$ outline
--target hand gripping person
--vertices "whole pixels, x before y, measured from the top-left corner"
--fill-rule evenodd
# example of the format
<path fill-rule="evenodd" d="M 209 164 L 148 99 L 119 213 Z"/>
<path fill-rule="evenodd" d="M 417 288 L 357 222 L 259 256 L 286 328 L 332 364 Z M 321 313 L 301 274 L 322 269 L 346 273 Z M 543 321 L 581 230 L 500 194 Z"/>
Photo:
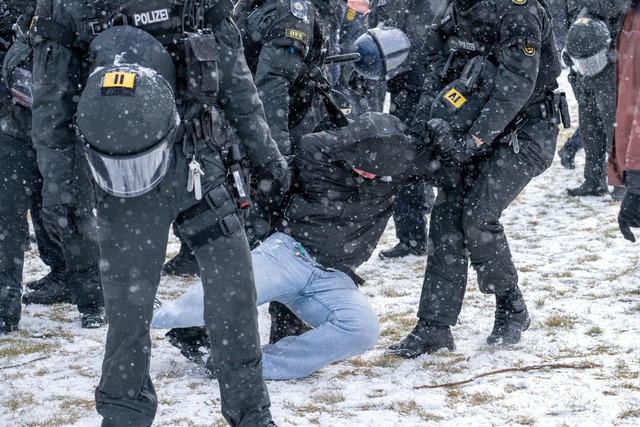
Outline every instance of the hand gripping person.
<path fill-rule="evenodd" d="M 469 261 L 476 272 L 480 292 L 495 295 L 496 303 L 494 327 L 487 339 L 488 344 L 513 344 L 520 341 L 521 333 L 529 327 L 530 319 L 518 281 L 517 273 L 500 219 L 502 213 L 532 179 L 550 166 L 554 155 L 558 130 L 560 105 L 567 105 L 558 94 L 554 94 L 560 69 L 550 14 L 544 0 L 494 0 L 488 1 L 448 0 L 439 11 L 425 40 L 427 76 L 412 128 L 417 132 L 430 116 L 432 102 L 441 89 L 458 76 L 466 64 L 475 57 L 482 56 L 496 67 L 495 87 L 488 97 L 480 115 L 460 138 L 456 158 L 464 164 L 458 183 L 440 189 L 430 219 L 429 244 L 434 246 L 428 257 L 418 314 L 418 324 L 404 340 L 390 347 L 390 353 L 409 358 L 443 348 L 454 349 L 454 341 L 449 327 L 457 324 L 466 288 Z M 453 109 L 463 100 L 453 88 L 448 97 Z"/>
<path fill-rule="evenodd" d="M 215 346 L 212 363 L 219 382 L 223 416 L 233 426 L 272 426 L 268 392 L 263 381 L 250 254 L 234 196 L 238 191 L 226 182 L 227 168 L 223 159 L 225 127 L 230 125 L 240 137 L 265 197 L 278 198 L 288 187 L 288 168 L 271 137 L 251 75 L 244 60 L 240 36 L 229 15 L 233 5 L 228 1 L 103 1 L 87 2 L 83 0 L 60 2 L 40 0 L 32 28 L 34 47 L 34 138 L 41 150 L 44 184 L 62 215 L 57 222 L 62 235 L 74 232 L 65 190 L 73 172 L 88 162 L 96 182 L 98 231 L 104 295 L 109 325 L 100 381 L 95 392 L 97 410 L 103 418 L 101 426 L 151 426 L 157 409 L 157 399 L 150 375 L 150 323 L 170 226 L 175 221 L 198 261 L 204 286 L 204 322 Z M 74 130 L 74 119 L 82 139 L 79 146 Z"/>

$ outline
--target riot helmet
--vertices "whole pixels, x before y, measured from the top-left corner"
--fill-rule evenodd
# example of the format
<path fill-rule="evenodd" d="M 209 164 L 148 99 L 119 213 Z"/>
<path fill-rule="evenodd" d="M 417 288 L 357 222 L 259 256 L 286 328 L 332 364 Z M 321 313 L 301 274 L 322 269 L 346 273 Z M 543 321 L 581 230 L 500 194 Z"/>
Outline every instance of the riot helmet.
<path fill-rule="evenodd" d="M 180 120 L 177 110 L 172 85 L 164 75 L 175 76 L 175 70 L 169 54 L 161 49 L 161 44 L 146 32 L 130 27 L 115 27 L 96 37 L 90 48 L 98 65 L 88 79 L 79 100 L 76 115 L 76 124 L 92 174 L 97 184 L 108 193 L 120 197 L 133 197 L 141 195 L 153 189 L 164 177 L 170 165 L 172 148 Z M 108 46 L 108 40 L 121 39 L 126 33 L 128 41 L 119 48 Z"/>
<path fill-rule="evenodd" d="M 354 70 L 366 78 L 372 80 L 390 79 L 408 70 L 409 64 L 406 63 L 411 46 L 409 39 L 405 33 L 398 28 L 386 27 L 378 27 L 369 30 L 358 38 L 353 45 L 353 50 L 360 54 L 360 59 L 353 63 Z"/>
<path fill-rule="evenodd" d="M 476 119 L 480 116 L 482 110 L 495 86 L 495 77 L 498 69 L 485 56 L 476 56 L 470 60 L 463 69 L 460 77 L 443 88 L 434 99 L 430 111 L 430 119 L 439 118 L 448 122 L 454 136 L 467 133 Z"/>
<path fill-rule="evenodd" d="M 605 68 L 609 61 L 609 51 L 611 47 L 612 38 L 607 26 L 603 21 L 584 14 L 571 24 L 567 34 L 567 39 L 566 50 L 570 57 L 578 73 L 585 76 L 593 76 L 598 74 Z"/>

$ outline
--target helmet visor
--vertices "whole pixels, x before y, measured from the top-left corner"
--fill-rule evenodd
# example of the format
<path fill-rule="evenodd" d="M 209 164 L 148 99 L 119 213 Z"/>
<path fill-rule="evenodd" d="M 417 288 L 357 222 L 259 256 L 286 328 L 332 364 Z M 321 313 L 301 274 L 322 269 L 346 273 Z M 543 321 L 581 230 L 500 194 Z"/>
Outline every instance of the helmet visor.
<path fill-rule="evenodd" d="M 594 76 L 601 72 L 605 68 L 608 63 L 608 52 L 609 48 L 605 47 L 595 54 L 591 56 L 583 58 L 577 58 L 571 57 L 572 60 L 576 68 L 577 72 L 584 76 Z"/>
<path fill-rule="evenodd" d="M 119 197 L 135 197 L 146 193 L 154 188 L 162 179 L 165 175 L 171 162 L 171 153 L 176 129 L 172 129 L 168 135 L 150 149 L 142 153 L 130 156 L 112 156 L 97 152 L 85 143 L 85 153 L 93 176 L 97 184 L 109 194 Z"/>

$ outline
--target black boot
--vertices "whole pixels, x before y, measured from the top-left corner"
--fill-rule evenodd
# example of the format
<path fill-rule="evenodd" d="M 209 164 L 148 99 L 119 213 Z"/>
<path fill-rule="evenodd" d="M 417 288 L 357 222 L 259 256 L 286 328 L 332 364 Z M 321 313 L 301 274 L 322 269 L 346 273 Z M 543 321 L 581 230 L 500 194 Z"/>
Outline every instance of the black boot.
<path fill-rule="evenodd" d="M 55 269 L 44 277 L 36 281 L 27 284 L 27 289 L 22 297 L 22 303 L 27 304 L 39 304 L 48 305 L 62 303 L 74 303 L 74 299 L 66 287 L 65 269 Z"/>
<path fill-rule="evenodd" d="M 81 317 L 81 327 L 87 329 L 92 329 L 99 328 L 106 324 L 107 321 L 104 310 L 104 306 L 101 304 L 90 304 L 80 309 Z"/>
<path fill-rule="evenodd" d="M 0 317 L 0 335 L 6 334 L 11 332 L 17 329 L 17 324 L 10 323 L 9 321 L 4 318 Z"/>
<path fill-rule="evenodd" d="M 37 291 L 41 289 L 45 288 L 53 281 L 65 283 L 65 267 L 63 266 L 52 269 L 47 275 L 46 275 L 41 278 L 34 281 L 28 282 L 25 285 L 26 289 L 32 291 Z"/>
<path fill-rule="evenodd" d="M 163 265 L 162 272 L 162 276 L 179 276 L 183 277 L 196 276 L 200 276 L 200 270 L 194 254 L 187 245 L 183 243 L 178 254 Z"/>
<path fill-rule="evenodd" d="M 308 331 L 312 328 L 300 319 L 283 304 L 274 301 L 270 303 L 269 310 L 271 318 L 271 327 L 270 331 L 269 344 L 274 344 L 288 336 L 298 336 Z"/>
<path fill-rule="evenodd" d="M 426 245 L 420 244 L 413 246 L 405 242 L 400 242 L 396 245 L 390 249 L 380 251 L 378 256 L 382 259 L 386 259 L 401 258 L 410 255 L 422 256 L 426 254 Z"/>
<path fill-rule="evenodd" d="M 607 183 L 595 184 L 585 182 L 580 186 L 576 188 L 566 190 L 568 195 L 573 197 L 594 196 L 603 196 L 608 193 L 608 188 L 606 184 Z"/>
<path fill-rule="evenodd" d="M 569 169 L 575 169 L 575 158 L 576 154 L 582 147 L 579 129 L 577 129 L 571 137 L 567 140 L 562 148 L 558 152 L 561 164 L 564 168 Z"/>
<path fill-rule="evenodd" d="M 522 293 L 517 286 L 514 290 L 506 294 L 500 296 L 496 295 L 496 306 L 494 326 L 490 336 L 486 339 L 488 344 L 496 344 L 509 345 L 518 343 L 521 338 L 521 333 L 527 330 L 530 326 L 531 322 L 525 302 Z"/>
<path fill-rule="evenodd" d="M 199 364 L 204 364 L 204 357 L 210 349 L 210 342 L 205 328 L 201 327 L 191 327 L 187 328 L 172 328 L 165 336 L 169 343 L 180 350 L 181 354 L 192 362 Z M 202 352 L 201 347 L 206 350 Z"/>
<path fill-rule="evenodd" d="M 455 348 L 454 340 L 449 325 L 430 321 L 420 318 L 417 324 L 409 335 L 397 344 L 390 346 L 386 353 L 400 356 L 406 358 L 414 358 L 426 353 L 431 353 L 443 348 L 453 351 Z"/>

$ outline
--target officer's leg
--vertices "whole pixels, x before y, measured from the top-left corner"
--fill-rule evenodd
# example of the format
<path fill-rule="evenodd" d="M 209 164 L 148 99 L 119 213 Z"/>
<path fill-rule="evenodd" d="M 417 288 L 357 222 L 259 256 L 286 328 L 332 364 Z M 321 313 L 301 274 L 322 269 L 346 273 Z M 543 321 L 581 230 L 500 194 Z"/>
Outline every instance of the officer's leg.
<path fill-rule="evenodd" d="M 171 209 L 166 198 L 156 197 L 156 191 L 134 198 L 119 198 L 107 196 L 98 203 L 98 233 L 101 255 L 101 270 L 104 292 L 106 313 L 109 321 L 101 379 L 96 391 L 96 408 L 103 417 L 103 426 L 149 426 L 153 422 L 157 406 L 157 400 L 149 374 L 151 343 L 149 328 L 153 312 L 155 296 L 166 251 L 168 231 L 172 220 Z"/>
<path fill-rule="evenodd" d="M 164 264 L 162 272 L 163 275 L 172 276 L 180 276 L 184 277 L 193 276 L 199 276 L 199 268 L 197 262 L 193 253 L 181 235 L 178 227 L 174 223 L 172 227 L 173 232 L 180 242 L 180 248 L 178 253 L 174 257 Z"/>
<path fill-rule="evenodd" d="M 4 134 L 0 134 L 0 161 L 2 165 L 0 169 L 0 335 L 16 328 L 20 319 L 21 311 L 22 274 L 24 259 L 24 253 L 28 246 L 28 232 L 27 213 L 31 195 L 34 190 L 32 184 L 37 178 L 37 170 L 35 154 L 24 141 L 19 140 Z"/>
<path fill-rule="evenodd" d="M 77 153 L 77 179 L 74 186 L 77 214 L 80 231 L 80 237 L 63 238 L 62 247 L 66 264 L 66 283 L 70 293 L 75 300 L 79 310 L 84 315 L 92 316 L 97 306 L 101 312 L 104 304 L 99 269 L 100 255 L 96 237 L 94 207 L 95 201 L 92 184 L 86 160 Z M 87 327 L 97 327 L 89 325 Z"/>
<path fill-rule="evenodd" d="M 429 252 L 418 312 L 418 317 L 437 322 L 454 326 L 460 312 L 466 288 L 467 279 L 468 261 L 462 227 L 464 188 L 460 186 L 455 188 L 444 188 L 439 190 L 431 215 L 431 221 L 429 229 Z"/>
<path fill-rule="evenodd" d="M 48 234 L 44 229 L 41 218 L 42 198 L 42 177 L 38 169 L 38 178 L 34 182 L 34 192 L 32 193 L 30 209 L 31 222 L 32 222 L 37 243 L 39 256 L 43 262 L 53 270 L 61 269 L 65 269 L 65 262 L 62 248 L 52 240 Z"/>
<path fill-rule="evenodd" d="M 177 223 L 185 239 L 194 252 L 200 266 L 204 292 L 204 318 L 211 345 L 211 355 L 214 374 L 218 379 L 221 397 L 223 415 L 230 424 L 238 426 L 265 426 L 271 419 L 269 408 L 270 403 L 267 389 L 262 377 L 260 342 L 257 320 L 256 295 L 250 251 L 243 228 L 235 211 L 235 203 L 228 197 L 216 210 L 206 209 L 195 216 L 185 215 L 179 216 Z"/>
<path fill-rule="evenodd" d="M 456 324 L 466 289 L 468 262 L 462 230 L 462 202 L 464 195 L 464 189 L 461 185 L 455 188 L 440 188 L 432 213 L 429 234 L 429 252 L 418 312 L 418 323 L 414 328 L 402 341 L 389 347 L 388 353 L 407 358 L 412 358 L 444 348 L 452 350 L 456 347 L 449 326 Z"/>
<path fill-rule="evenodd" d="M 581 87 L 578 93 L 578 101 L 580 121 L 581 139 L 585 152 L 584 176 L 585 180 L 581 186 L 572 189 L 568 189 L 567 193 L 572 196 L 593 196 L 602 195 L 607 192 L 606 175 L 606 165 L 605 154 L 606 146 L 605 135 L 602 120 L 599 113 L 597 101 L 598 96 L 590 86 L 584 79 L 580 81 Z"/>
<path fill-rule="evenodd" d="M 31 196 L 30 209 L 30 215 L 34 230 L 40 259 L 50 267 L 51 271 L 43 277 L 25 284 L 26 290 L 23 298 L 25 301 L 36 303 L 48 303 L 67 302 L 72 300 L 66 285 L 66 267 L 62 248 L 55 242 L 51 238 L 44 228 L 41 217 L 42 201 L 42 177 L 38 170 L 38 176 L 33 184 L 35 189 Z"/>

